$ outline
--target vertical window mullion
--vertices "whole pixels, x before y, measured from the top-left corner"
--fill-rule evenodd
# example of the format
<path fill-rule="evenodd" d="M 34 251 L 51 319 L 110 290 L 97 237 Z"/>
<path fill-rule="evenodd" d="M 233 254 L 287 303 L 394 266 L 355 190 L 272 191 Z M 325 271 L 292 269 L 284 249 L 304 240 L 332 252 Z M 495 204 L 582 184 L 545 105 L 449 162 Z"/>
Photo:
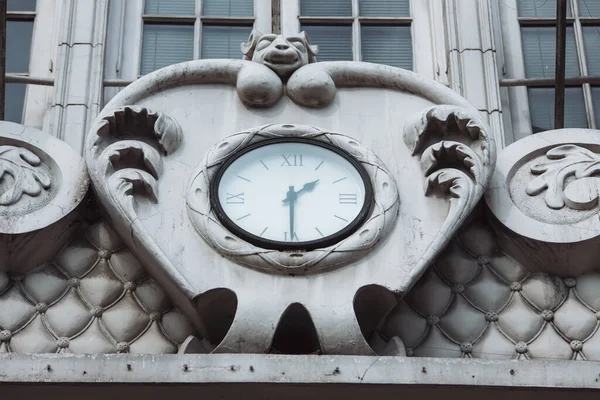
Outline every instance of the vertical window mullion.
<path fill-rule="evenodd" d="M 352 0 L 352 8 L 353 24 L 352 29 L 353 41 L 352 39 L 353 45 L 353 61 L 361 61 L 361 33 L 360 29 L 361 29 L 359 18 L 359 0 Z"/>
<path fill-rule="evenodd" d="M 301 31 L 301 24 L 299 19 L 300 13 L 300 0 L 280 0 L 280 23 L 281 33 L 285 36 L 291 36 Z"/>
<path fill-rule="evenodd" d="M 572 1 L 571 4 L 573 8 L 573 15 L 575 16 L 574 31 L 577 51 L 580 68 L 581 76 L 584 77 L 589 75 L 587 64 L 587 58 L 584 43 L 583 31 L 580 18 L 579 19 L 578 1 Z M 584 84 L 583 87 L 584 102 L 586 110 L 587 119 L 589 128 L 595 129 L 596 124 L 592 94 L 590 84 Z"/>
<path fill-rule="evenodd" d="M 196 0 L 195 7 L 195 15 L 196 19 L 194 25 L 194 44 L 193 59 L 196 60 L 201 58 L 202 28 L 202 9 L 203 3 L 202 5 L 202 0 Z"/>

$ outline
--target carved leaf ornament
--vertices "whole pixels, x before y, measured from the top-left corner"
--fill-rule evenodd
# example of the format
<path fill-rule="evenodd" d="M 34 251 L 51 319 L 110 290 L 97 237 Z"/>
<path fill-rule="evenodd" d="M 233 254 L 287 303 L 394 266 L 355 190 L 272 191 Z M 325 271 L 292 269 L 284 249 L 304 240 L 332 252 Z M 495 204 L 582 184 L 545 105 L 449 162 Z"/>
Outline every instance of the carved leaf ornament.
<path fill-rule="evenodd" d="M 598 203 L 600 183 L 599 179 L 588 179 L 596 175 L 600 175 L 600 156 L 590 150 L 574 144 L 566 144 L 551 149 L 545 154 L 549 161 L 533 165 L 530 170 L 533 175 L 538 175 L 527 185 L 526 193 L 532 197 L 545 191 L 545 201 L 548 207 L 555 209 L 561 209 L 566 205 L 572 209 L 589 209 L 595 207 Z"/>
<path fill-rule="evenodd" d="M 20 147 L 12 146 L 0 146 L 0 183 L 9 174 L 12 178 L 12 182 L 8 185 L 8 189 L 0 193 L 0 206 L 9 206 L 18 202 L 24 194 L 34 197 L 39 196 L 43 190 L 49 189 L 51 185 L 51 177 L 43 170 L 38 168 L 41 164 L 40 158 L 29 150 Z"/>

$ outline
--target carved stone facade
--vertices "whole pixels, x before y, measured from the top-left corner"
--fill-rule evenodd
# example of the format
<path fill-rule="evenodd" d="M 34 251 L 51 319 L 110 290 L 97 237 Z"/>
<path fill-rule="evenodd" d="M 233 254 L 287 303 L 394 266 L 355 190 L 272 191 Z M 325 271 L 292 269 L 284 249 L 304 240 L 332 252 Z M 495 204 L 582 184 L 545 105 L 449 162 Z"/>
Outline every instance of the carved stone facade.
<path fill-rule="evenodd" d="M 551 130 L 506 147 L 496 160 L 496 146 L 490 127 L 471 104 L 447 87 L 397 68 L 358 62 L 316 62 L 317 49 L 303 33 L 293 37 L 253 33 L 243 49 L 244 60 L 198 60 L 174 65 L 144 76 L 115 96 L 90 125 L 83 160 L 62 142 L 42 132 L 8 122 L 0 125 L 0 353 L 86 353 L 271 354 L 368 356 L 421 357 L 453 358 L 600 360 L 600 277 L 598 264 L 598 130 Z M 227 226 L 216 210 L 214 176 L 241 152 L 281 140 L 325 144 L 365 169 L 373 204 L 356 228 L 332 244 L 307 248 L 294 245 L 293 224 L 280 247 L 268 248 L 250 243 Z M 286 204 L 278 204 L 272 210 L 294 210 Z M 0 362 L 10 366 L 11 358 L 0 357 Z"/>

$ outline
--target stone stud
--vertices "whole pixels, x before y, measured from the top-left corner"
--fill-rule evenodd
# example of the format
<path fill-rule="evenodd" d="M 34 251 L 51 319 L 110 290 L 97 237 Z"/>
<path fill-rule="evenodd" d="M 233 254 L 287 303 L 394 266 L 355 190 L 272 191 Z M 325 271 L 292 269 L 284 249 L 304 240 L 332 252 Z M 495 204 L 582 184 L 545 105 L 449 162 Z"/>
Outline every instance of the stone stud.
<path fill-rule="evenodd" d="M 519 342 L 515 344 L 515 350 L 518 352 L 516 353 L 522 354 L 526 353 L 528 349 L 528 345 L 524 342 Z"/>
<path fill-rule="evenodd" d="M 40 313 L 44 313 L 47 311 L 48 307 L 48 306 L 46 303 L 42 302 L 35 304 L 36 311 Z"/>
<path fill-rule="evenodd" d="M 486 321 L 490 322 L 494 322 L 498 320 L 498 315 L 496 312 L 492 311 L 489 311 L 485 313 L 485 317 Z"/>
<path fill-rule="evenodd" d="M 68 280 L 68 285 L 73 288 L 78 288 L 80 284 L 80 280 L 78 278 L 74 277 L 73 277 Z"/>
<path fill-rule="evenodd" d="M 135 282 L 131 281 L 128 281 L 124 283 L 124 289 L 128 291 L 132 291 L 136 289 L 137 286 Z"/>
<path fill-rule="evenodd" d="M 569 288 L 572 288 L 576 286 L 576 279 L 571 277 L 572 278 L 565 278 L 564 281 L 565 285 Z"/>
<path fill-rule="evenodd" d="M 553 311 L 549 310 L 543 310 L 541 315 L 545 321 L 553 321 L 554 317 L 554 315 Z"/>
<path fill-rule="evenodd" d="M 109 250 L 105 249 L 102 249 L 98 250 L 98 256 L 103 259 L 107 259 L 110 258 L 111 254 L 111 253 Z"/>
<path fill-rule="evenodd" d="M 465 288 L 466 287 L 462 284 L 454 284 L 451 289 L 452 293 L 456 294 L 460 294 L 464 292 Z"/>
<path fill-rule="evenodd" d="M 522 290 L 522 284 L 519 282 L 512 282 L 510 285 L 510 290 L 514 292 L 518 292 Z"/>
<path fill-rule="evenodd" d="M 471 353 L 473 345 L 471 343 L 467 342 L 464 342 L 460 344 L 460 348 L 461 352 L 467 354 Z"/>
<path fill-rule="evenodd" d="M 118 352 L 126 352 L 129 348 L 129 344 L 126 342 L 118 342 L 116 347 Z"/>
<path fill-rule="evenodd" d="M 5 342 L 10 340 L 12 336 L 12 332 L 8 330 L 0 330 L 0 342 Z"/>
<path fill-rule="evenodd" d="M 427 322 L 430 326 L 434 326 L 438 324 L 439 322 L 439 317 L 435 316 L 428 316 L 427 318 Z"/>
<path fill-rule="evenodd" d="M 583 347 L 583 343 L 581 341 L 577 340 L 574 340 L 570 342 L 570 345 L 572 350 L 577 352 L 581 351 Z"/>
<path fill-rule="evenodd" d="M 414 355 L 414 349 L 409 347 L 408 346 L 405 350 L 406 352 L 406 356 L 411 357 L 415 356 Z"/>
<path fill-rule="evenodd" d="M 70 342 L 69 338 L 65 337 L 61 337 L 57 339 L 56 343 L 59 348 L 66 348 L 69 346 Z"/>
<path fill-rule="evenodd" d="M 10 277 L 13 281 L 18 282 L 22 281 L 24 279 L 24 275 L 20 274 L 11 274 Z"/>
<path fill-rule="evenodd" d="M 103 313 L 104 309 L 101 307 L 97 307 L 99 306 L 91 308 L 90 313 L 95 317 L 101 317 Z"/>
<path fill-rule="evenodd" d="M 159 321 L 161 319 L 162 315 L 160 312 L 153 312 L 149 314 L 149 317 L 151 321 Z"/>
<path fill-rule="evenodd" d="M 478 265 L 483 266 L 489 264 L 489 257 L 487 256 L 479 256 L 478 255 L 477 260 Z"/>

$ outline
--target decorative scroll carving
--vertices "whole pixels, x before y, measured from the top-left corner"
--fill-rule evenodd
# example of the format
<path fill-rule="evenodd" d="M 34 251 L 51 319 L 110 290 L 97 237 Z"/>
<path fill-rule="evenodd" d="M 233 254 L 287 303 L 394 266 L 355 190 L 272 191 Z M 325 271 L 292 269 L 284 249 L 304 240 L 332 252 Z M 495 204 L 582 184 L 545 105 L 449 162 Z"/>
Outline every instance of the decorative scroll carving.
<path fill-rule="evenodd" d="M 343 265 L 362 256 L 373 248 L 391 229 L 398 213 L 399 201 L 397 186 L 392 175 L 374 153 L 347 136 L 337 133 L 328 132 L 315 127 L 301 125 L 277 124 L 264 126 L 235 134 L 216 144 L 200 163 L 193 175 L 186 199 L 189 214 L 199 234 L 216 250 L 225 256 L 250 267 L 271 272 L 281 272 L 294 274 L 327 270 Z M 279 137 L 288 137 L 309 138 L 336 145 L 351 154 L 364 165 L 371 178 L 374 194 L 374 207 L 366 222 L 353 234 L 335 245 L 311 251 L 280 252 L 260 248 L 232 235 L 220 222 L 216 216 L 210 202 L 209 189 L 210 182 L 221 164 L 233 154 L 254 143 Z"/>
<path fill-rule="evenodd" d="M 170 155 L 178 149 L 182 140 L 182 131 L 178 123 L 167 114 L 151 111 L 142 107 L 131 107 L 125 106 L 98 120 L 92 131 L 96 137 L 90 150 L 89 170 L 96 183 L 95 188 L 100 199 L 109 209 L 110 218 L 117 220 L 116 227 L 120 228 L 127 227 L 135 245 L 152 254 L 164 268 L 168 278 L 175 282 L 184 289 L 188 287 L 187 283 L 140 222 L 136 210 L 136 201 L 143 200 L 157 203 L 157 182 L 162 172 L 163 166 L 162 157 Z"/>
<path fill-rule="evenodd" d="M 0 195 L 0 206 L 9 206 L 14 204 L 19 201 L 24 194 L 34 197 L 39 196 L 43 190 L 49 189 L 51 184 L 51 179 L 47 172 L 40 167 L 41 161 L 39 157 L 27 149 L 13 146 L 0 146 L 0 182 L 6 174 L 12 176 L 12 183 Z"/>
<path fill-rule="evenodd" d="M 436 195 L 449 198 L 450 206 L 449 212 L 439 233 L 428 253 L 414 270 L 414 274 L 423 273 L 432 260 L 431 254 L 442 249 L 471 212 L 483 194 L 484 189 L 491 178 L 495 156 L 495 146 L 493 141 L 488 135 L 478 116 L 467 110 L 455 106 L 441 105 L 426 110 L 418 120 L 406 125 L 404 132 L 404 141 L 414 155 L 421 155 L 421 165 L 427 181 L 425 196 Z M 444 138 L 451 138 L 456 140 L 440 140 Z"/>
<path fill-rule="evenodd" d="M 598 205 L 598 189 L 590 180 L 580 181 L 578 180 L 600 174 L 600 155 L 582 147 L 572 144 L 558 146 L 549 150 L 546 155 L 549 161 L 531 166 L 531 173 L 538 176 L 529 183 L 526 190 L 528 195 L 534 196 L 546 190 L 545 201 L 549 208 L 560 209 L 566 205 L 573 209 L 590 209 Z M 575 180 L 566 185 L 566 180 L 573 176 Z"/>

